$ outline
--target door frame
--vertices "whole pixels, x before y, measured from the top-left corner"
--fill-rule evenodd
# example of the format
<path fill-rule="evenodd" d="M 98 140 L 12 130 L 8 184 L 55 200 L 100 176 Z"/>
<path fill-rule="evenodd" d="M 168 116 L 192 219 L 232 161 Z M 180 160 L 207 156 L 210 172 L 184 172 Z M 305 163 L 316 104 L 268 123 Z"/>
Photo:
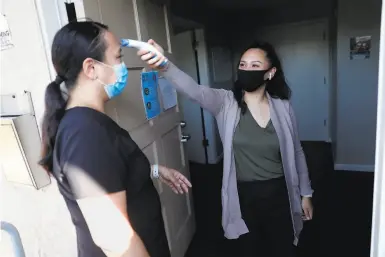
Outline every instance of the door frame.
<path fill-rule="evenodd" d="M 327 99 L 328 97 L 327 106 L 328 110 L 327 111 L 327 130 L 325 138 L 325 142 L 332 143 L 333 141 L 332 132 L 336 125 L 334 120 L 332 118 L 333 106 L 331 94 L 332 94 L 334 85 L 333 82 L 333 72 L 337 72 L 331 69 L 333 64 L 332 65 L 333 58 L 332 56 L 333 52 L 329 41 L 333 39 L 331 35 L 332 31 L 331 32 L 330 26 L 331 22 L 329 18 L 317 18 L 319 19 L 303 20 L 305 21 L 283 23 L 270 25 L 261 25 L 261 27 L 257 29 L 257 32 L 253 35 L 254 37 L 258 36 L 258 31 L 262 31 L 275 30 L 279 29 L 283 30 L 287 27 L 300 26 L 308 25 L 316 23 L 324 23 L 325 27 L 325 39 L 324 39 L 326 51 L 328 52 L 327 63 L 328 67 L 326 67 L 325 72 L 326 81 L 325 85 L 327 88 Z"/>
<path fill-rule="evenodd" d="M 375 166 L 375 176 L 374 180 L 373 203 L 372 229 L 371 252 L 371 257 L 379 257 L 384 256 L 385 252 L 385 71 L 385 1 L 382 1 L 382 10 L 380 40 L 379 63 L 378 99 L 377 108 L 377 126 L 376 143 Z"/>

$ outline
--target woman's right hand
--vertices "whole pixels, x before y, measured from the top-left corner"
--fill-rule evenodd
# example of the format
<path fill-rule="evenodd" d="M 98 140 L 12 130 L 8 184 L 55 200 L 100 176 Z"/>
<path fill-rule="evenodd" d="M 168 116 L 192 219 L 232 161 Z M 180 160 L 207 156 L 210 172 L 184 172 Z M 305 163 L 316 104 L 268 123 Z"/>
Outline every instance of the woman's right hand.
<path fill-rule="evenodd" d="M 153 53 L 146 50 L 139 50 L 137 53 L 138 56 L 150 66 L 150 68 L 157 69 L 162 69 L 165 67 L 161 66 L 161 64 L 168 59 L 164 56 L 164 51 L 162 47 L 155 42 L 155 41 L 151 39 L 147 41 L 149 42 L 148 43 L 156 48 L 159 52 L 159 54 Z"/>

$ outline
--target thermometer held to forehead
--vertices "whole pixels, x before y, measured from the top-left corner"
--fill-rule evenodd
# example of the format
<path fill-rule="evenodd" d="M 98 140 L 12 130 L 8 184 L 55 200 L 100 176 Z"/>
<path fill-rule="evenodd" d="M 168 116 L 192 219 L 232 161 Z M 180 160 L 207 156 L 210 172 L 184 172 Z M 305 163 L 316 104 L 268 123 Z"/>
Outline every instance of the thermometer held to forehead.
<path fill-rule="evenodd" d="M 134 40 L 130 39 L 121 39 L 121 46 L 124 47 L 135 48 L 139 50 L 145 50 L 154 53 L 156 57 L 156 55 L 162 55 L 156 48 L 148 43 L 141 41 Z M 167 59 L 159 65 L 159 67 L 163 67 L 167 64 L 168 60 Z"/>

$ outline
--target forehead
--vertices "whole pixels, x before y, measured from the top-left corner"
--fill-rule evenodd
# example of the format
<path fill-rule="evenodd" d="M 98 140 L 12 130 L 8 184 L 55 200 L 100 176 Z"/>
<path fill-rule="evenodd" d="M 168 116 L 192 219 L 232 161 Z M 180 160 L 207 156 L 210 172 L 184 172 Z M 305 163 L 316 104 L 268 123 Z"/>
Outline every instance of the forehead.
<path fill-rule="evenodd" d="M 107 52 L 116 52 L 120 50 L 121 44 L 120 46 L 120 41 L 112 32 L 108 31 L 107 30 L 104 34 L 104 38 L 107 45 Z"/>
<path fill-rule="evenodd" d="M 242 61 L 249 62 L 254 61 L 258 61 L 263 62 L 267 61 L 266 54 L 263 50 L 255 48 L 251 48 L 253 49 L 249 49 L 242 55 L 241 60 Z"/>

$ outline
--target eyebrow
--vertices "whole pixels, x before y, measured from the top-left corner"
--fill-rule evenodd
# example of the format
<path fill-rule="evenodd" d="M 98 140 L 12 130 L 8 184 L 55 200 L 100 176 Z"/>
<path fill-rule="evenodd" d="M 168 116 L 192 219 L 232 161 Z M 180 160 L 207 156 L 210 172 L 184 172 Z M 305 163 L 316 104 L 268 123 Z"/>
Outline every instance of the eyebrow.
<path fill-rule="evenodd" d="M 260 61 L 251 61 L 251 63 L 258 63 L 262 64 L 262 62 Z M 241 60 L 243 61 L 240 61 L 240 63 L 244 63 L 248 61 Z"/>

